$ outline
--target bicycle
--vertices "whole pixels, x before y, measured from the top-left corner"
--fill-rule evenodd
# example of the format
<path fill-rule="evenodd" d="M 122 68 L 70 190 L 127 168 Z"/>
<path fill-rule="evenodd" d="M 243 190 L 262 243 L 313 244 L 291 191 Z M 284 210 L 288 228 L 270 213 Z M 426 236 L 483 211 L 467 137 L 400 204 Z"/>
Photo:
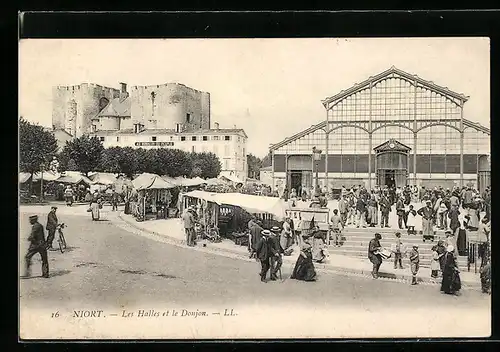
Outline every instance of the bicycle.
<path fill-rule="evenodd" d="M 67 247 L 67 246 L 64 235 L 62 231 L 62 229 L 66 227 L 66 226 L 64 223 L 57 225 L 56 229 L 58 233 L 58 243 L 61 253 L 64 253 L 64 251 Z"/>

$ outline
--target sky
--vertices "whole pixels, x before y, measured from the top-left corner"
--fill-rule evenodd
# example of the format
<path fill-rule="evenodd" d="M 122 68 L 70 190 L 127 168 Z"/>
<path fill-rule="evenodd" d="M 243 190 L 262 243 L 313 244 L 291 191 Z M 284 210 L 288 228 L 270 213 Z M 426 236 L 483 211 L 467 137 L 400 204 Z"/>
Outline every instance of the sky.
<path fill-rule="evenodd" d="M 218 122 L 221 128 L 243 128 L 249 137 L 247 151 L 262 158 L 267 153 L 269 146 L 324 120 L 326 116 L 321 100 L 348 88 L 393 66 L 470 97 L 464 108 L 464 117 L 490 128 L 490 59 L 488 38 L 442 38 L 366 38 L 254 39 L 29 39 L 20 41 L 19 70 L 19 114 L 28 120 L 49 127 L 52 123 L 52 86 L 94 83 L 119 89 L 119 82 L 126 82 L 128 86 L 161 84 L 169 82 L 177 82 L 211 94 L 211 123 Z"/>

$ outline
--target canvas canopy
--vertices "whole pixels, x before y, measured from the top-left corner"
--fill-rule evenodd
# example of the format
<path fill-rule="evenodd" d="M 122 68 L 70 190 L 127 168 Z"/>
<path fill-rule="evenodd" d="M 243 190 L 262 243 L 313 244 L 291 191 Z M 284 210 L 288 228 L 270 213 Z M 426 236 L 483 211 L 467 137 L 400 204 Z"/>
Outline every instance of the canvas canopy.
<path fill-rule="evenodd" d="M 87 185 L 92 185 L 96 183 L 94 182 L 84 175 L 78 172 L 67 172 L 63 174 L 58 178 L 54 180 L 61 183 L 76 184 L 78 184 L 82 182 L 86 184 Z M 45 177 L 45 172 L 44 175 L 44 180 L 46 180 Z"/>
<path fill-rule="evenodd" d="M 223 204 L 231 205 L 240 207 L 251 213 L 268 213 L 274 215 L 279 220 L 283 220 L 285 213 L 285 205 L 283 200 L 278 198 L 243 194 L 237 193 L 216 193 L 201 191 L 193 191 L 185 194 L 184 196 L 188 196 L 213 202 L 220 205 Z"/>
<path fill-rule="evenodd" d="M 216 178 L 212 178 L 205 180 L 205 182 L 208 185 L 214 186 L 217 185 L 221 185 L 226 184 L 226 182 L 220 179 Z"/>
<path fill-rule="evenodd" d="M 154 189 L 166 189 L 175 188 L 175 185 L 162 179 L 159 175 L 147 173 L 143 173 L 134 179 L 132 182 L 133 187 L 137 190 Z"/>
<path fill-rule="evenodd" d="M 229 175 L 228 174 L 224 175 L 220 175 L 219 178 L 220 179 L 225 180 L 236 183 L 244 183 L 239 178 L 233 175 Z"/>
<path fill-rule="evenodd" d="M 36 182 L 41 180 L 43 176 L 43 180 L 47 182 L 54 181 L 59 179 L 61 175 L 50 171 L 44 171 L 43 173 L 39 172 L 35 173 L 33 176 L 33 181 Z"/>
<path fill-rule="evenodd" d="M 19 172 L 19 177 L 18 179 L 20 184 L 22 184 L 26 182 L 30 179 L 31 175 L 30 173 L 22 172 L 20 174 Z"/>
<path fill-rule="evenodd" d="M 206 183 L 204 180 L 198 177 L 194 178 L 190 178 L 178 177 L 174 178 L 167 176 L 161 176 L 163 180 L 180 187 L 184 187 L 197 186 Z"/>
<path fill-rule="evenodd" d="M 90 178 L 93 181 L 97 184 L 106 185 L 111 185 L 115 183 L 117 179 L 117 175 L 116 174 L 108 173 L 104 173 L 98 172 L 91 175 Z"/>

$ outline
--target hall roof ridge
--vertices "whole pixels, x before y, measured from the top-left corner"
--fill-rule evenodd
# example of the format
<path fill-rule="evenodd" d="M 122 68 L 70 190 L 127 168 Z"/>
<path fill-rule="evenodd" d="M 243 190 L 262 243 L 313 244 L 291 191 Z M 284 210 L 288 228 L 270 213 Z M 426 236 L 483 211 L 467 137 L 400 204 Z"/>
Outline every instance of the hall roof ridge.
<path fill-rule="evenodd" d="M 343 90 L 332 96 L 326 98 L 321 102 L 326 108 L 329 103 L 343 98 L 359 91 L 370 85 L 370 83 L 375 82 L 392 74 L 396 74 L 409 80 L 418 82 L 422 85 L 439 92 L 458 99 L 465 102 L 469 99 L 469 97 L 461 93 L 454 92 L 447 87 L 444 87 L 436 84 L 432 81 L 425 80 L 414 74 L 411 74 L 393 66 L 391 68 L 367 79 L 360 83 L 355 84 L 346 90 Z"/>

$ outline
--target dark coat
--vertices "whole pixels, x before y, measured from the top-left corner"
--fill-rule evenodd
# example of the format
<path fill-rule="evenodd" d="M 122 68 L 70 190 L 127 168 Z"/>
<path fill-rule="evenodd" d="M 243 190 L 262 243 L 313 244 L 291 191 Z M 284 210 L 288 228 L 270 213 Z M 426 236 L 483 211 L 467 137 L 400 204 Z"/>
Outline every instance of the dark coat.
<path fill-rule="evenodd" d="M 277 235 L 273 235 L 275 236 L 271 236 L 268 240 L 268 242 L 270 246 L 270 254 L 271 256 L 275 256 L 276 254 L 280 254 L 284 253 L 284 251 L 280 243 L 280 237 Z"/>
<path fill-rule="evenodd" d="M 46 229 L 50 231 L 53 230 L 55 230 L 58 223 L 58 220 L 56 215 L 55 212 L 51 211 L 52 212 L 49 212 L 47 219 Z"/>
<path fill-rule="evenodd" d="M 384 213 L 388 214 L 391 210 L 391 206 L 389 201 L 386 196 L 382 197 L 379 203 L 380 205 L 380 209 L 382 213 Z"/>
<path fill-rule="evenodd" d="M 264 229 L 259 225 L 254 223 L 254 224 L 250 230 L 251 238 L 251 245 L 254 250 L 256 250 L 258 244 L 263 235 L 261 233 Z"/>
<path fill-rule="evenodd" d="M 260 260 L 265 260 L 269 259 L 272 254 L 272 249 L 273 245 L 272 242 L 273 242 L 270 238 L 266 237 L 262 237 L 258 242 L 257 244 L 256 251 L 257 258 Z"/>
<path fill-rule="evenodd" d="M 366 208 L 364 200 L 360 197 L 361 198 L 358 198 L 356 206 L 356 210 L 360 211 L 361 212 L 367 211 L 366 210 Z"/>
<path fill-rule="evenodd" d="M 43 226 L 39 223 L 37 222 L 32 225 L 32 230 L 30 235 L 28 239 L 30 242 L 30 248 L 44 247 L 45 243 L 45 238 Z"/>
<path fill-rule="evenodd" d="M 416 212 L 425 219 L 427 220 L 431 220 L 433 217 L 434 213 L 433 209 L 426 206 L 421 208 Z"/>
<path fill-rule="evenodd" d="M 379 255 L 375 253 L 381 246 L 379 240 L 375 238 L 372 238 L 369 243 L 368 254 L 368 258 L 370 258 L 371 260 L 372 257 L 379 256 Z"/>

